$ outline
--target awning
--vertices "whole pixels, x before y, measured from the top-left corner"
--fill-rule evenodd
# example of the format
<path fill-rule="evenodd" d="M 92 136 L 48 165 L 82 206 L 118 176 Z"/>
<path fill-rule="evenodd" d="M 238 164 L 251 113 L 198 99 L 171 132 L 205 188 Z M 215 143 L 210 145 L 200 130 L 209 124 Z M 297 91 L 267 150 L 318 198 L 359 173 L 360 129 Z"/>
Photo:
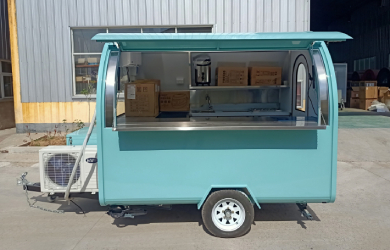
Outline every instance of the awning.
<path fill-rule="evenodd" d="M 344 33 L 338 32 L 276 32 L 272 33 L 101 33 L 96 35 L 91 39 L 100 42 L 116 42 L 122 51 L 214 51 L 249 51 L 258 50 L 295 49 L 307 49 L 313 42 L 320 41 L 325 41 L 329 42 L 344 41 L 352 38 Z"/>

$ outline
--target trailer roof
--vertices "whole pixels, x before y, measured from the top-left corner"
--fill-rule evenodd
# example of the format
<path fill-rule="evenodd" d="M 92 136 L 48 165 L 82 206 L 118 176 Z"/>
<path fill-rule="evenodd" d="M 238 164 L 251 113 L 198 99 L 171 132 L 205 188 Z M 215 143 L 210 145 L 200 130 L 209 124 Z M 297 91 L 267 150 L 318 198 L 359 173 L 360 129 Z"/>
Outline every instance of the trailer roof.
<path fill-rule="evenodd" d="M 245 50 L 289 49 L 307 49 L 311 43 L 318 41 L 344 41 L 352 37 L 340 32 L 275 32 L 273 33 L 101 33 L 96 35 L 91 39 L 100 42 L 117 42 L 122 51 L 183 51 L 187 50 L 194 51 L 222 51 Z"/>

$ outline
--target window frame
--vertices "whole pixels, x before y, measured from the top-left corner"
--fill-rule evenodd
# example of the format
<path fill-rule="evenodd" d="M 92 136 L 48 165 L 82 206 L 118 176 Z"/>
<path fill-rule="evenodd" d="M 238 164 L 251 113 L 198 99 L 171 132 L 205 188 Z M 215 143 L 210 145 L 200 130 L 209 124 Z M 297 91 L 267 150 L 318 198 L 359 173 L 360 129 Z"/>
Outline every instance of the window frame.
<path fill-rule="evenodd" d="M 143 29 L 150 28 L 174 28 L 176 34 L 178 28 L 211 28 L 210 34 L 214 32 L 214 25 L 208 25 L 153 25 L 147 26 L 149 25 L 137 26 L 87 26 L 79 27 L 75 26 L 70 28 L 71 49 L 72 71 L 72 99 L 87 99 L 83 94 L 76 94 L 76 87 L 75 56 L 80 55 L 101 55 L 101 51 L 100 53 L 96 52 L 88 53 L 74 52 L 74 39 L 73 34 L 74 30 L 87 29 L 106 29 L 106 33 L 109 33 L 109 29 L 124 29 L 139 28 L 143 34 Z M 90 98 L 96 99 L 96 94 L 91 94 Z M 119 96 L 122 100 L 124 97 L 123 93 Z"/>
<path fill-rule="evenodd" d="M 1 100 L 9 99 L 10 100 L 14 98 L 14 96 L 5 96 L 4 83 L 4 76 L 8 76 L 12 77 L 12 71 L 11 73 L 7 72 L 3 72 L 2 69 L 2 64 L 1 62 L 6 62 L 11 64 L 11 68 L 12 68 L 12 64 L 10 60 L 6 60 L 0 59 L 0 101 Z M 12 83 L 12 87 L 13 89 L 13 85 Z M 13 94 L 13 90 L 12 88 L 12 92 Z"/>

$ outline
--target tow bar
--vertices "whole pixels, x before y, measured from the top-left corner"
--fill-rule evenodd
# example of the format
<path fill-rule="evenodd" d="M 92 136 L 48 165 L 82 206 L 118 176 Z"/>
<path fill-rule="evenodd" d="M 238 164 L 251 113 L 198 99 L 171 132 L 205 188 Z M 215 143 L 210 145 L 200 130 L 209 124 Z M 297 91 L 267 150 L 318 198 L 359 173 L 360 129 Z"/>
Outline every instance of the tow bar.
<path fill-rule="evenodd" d="M 306 218 L 310 220 L 314 220 L 313 219 L 312 215 L 308 212 L 307 207 L 307 203 L 299 203 L 295 204 L 297 205 L 301 213 L 301 216 Z"/>
<path fill-rule="evenodd" d="M 110 206 L 110 208 L 108 212 L 106 213 L 109 215 L 113 218 L 115 219 L 120 218 L 134 218 L 135 216 L 146 215 L 147 213 L 148 212 L 144 209 L 137 208 L 133 209 L 130 208 L 130 206 Z"/>
<path fill-rule="evenodd" d="M 157 209 L 162 210 L 170 210 L 172 209 L 172 205 L 166 205 L 160 204 L 162 205 L 145 205 L 129 206 L 125 206 L 121 205 L 115 206 L 114 205 L 110 206 L 109 211 L 106 213 L 109 215 L 113 218 L 115 219 L 120 218 L 133 218 L 136 216 L 146 215 L 147 214 L 147 210 L 145 208 Z"/>

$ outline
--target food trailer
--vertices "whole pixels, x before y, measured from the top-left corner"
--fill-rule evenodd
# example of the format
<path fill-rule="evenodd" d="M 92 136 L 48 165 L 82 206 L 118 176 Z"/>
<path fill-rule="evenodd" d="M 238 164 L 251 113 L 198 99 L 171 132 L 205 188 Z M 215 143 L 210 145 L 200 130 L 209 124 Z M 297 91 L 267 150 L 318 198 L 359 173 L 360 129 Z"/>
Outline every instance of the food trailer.
<path fill-rule="evenodd" d="M 254 219 L 254 205 L 260 209 L 262 203 L 296 203 L 306 217 L 311 217 L 306 208 L 307 203 L 330 203 L 335 201 L 336 193 L 338 111 L 337 85 L 332 60 L 325 42 L 345 41 L 351 37 L 339 32 L 303 32 L 299 33 L 182 34 L 98 34 L 92 40 L 105 43 L 100 62 L 97 81 L 95 134 L 97 145 L 77 145 L 71 143 L 81 140 L 74 137 L 68 140 L 69 146 L 48 147 L 40 151 L 41 183 L 32 184 L 23 179 L 24 188 L 48 193 L 50 198 L 64 194 L 67 199 L 83 193 L 97 193 L 101 206 L 108 206 L 113 217 L 132 217 L 147 213 L 136 206 L 187 204 L 196 204 L 201 211 L 204 225 L 214 235 L 220 237 L 238 237 L 248 232 Z M 79 133 L 73 136 L 88 137 L 93 127 L 93 122 L 88 133 Z"/>

